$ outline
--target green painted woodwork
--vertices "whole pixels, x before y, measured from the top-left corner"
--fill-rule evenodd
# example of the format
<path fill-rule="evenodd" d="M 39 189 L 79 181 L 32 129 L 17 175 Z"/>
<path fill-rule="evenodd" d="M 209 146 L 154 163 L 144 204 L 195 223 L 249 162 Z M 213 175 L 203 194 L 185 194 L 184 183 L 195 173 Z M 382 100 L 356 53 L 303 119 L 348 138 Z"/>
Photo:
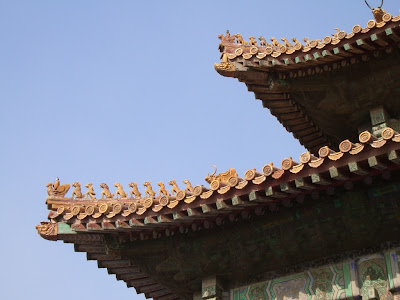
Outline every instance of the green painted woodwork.
<path fill-rule="evenodd" d="M 373 185 L 368 186 L 360 182 L 354 182 L 354 189 L 349 191 L 337 186 L 333 196 L 321 190 L 319 200 L 313 199 L 311 195 L 306 195 L 302 204 L 295 202 L 289 209 L 280 205 L 277 212 L 265 209 L 264 214 L 259 216 L 250 212 L 250 218 L 244 219 L 239 218 L 233 223 L 221 216 L 220 211 L 204 204 L 202 208 L 208 210 L 222 222 L 214 221 L 213 229 L 206 229 L 199 223 L 200 230 L 180 232 L 178 228 L 173 226 L 167 227 L 175 233 L 168 236 L 163 235 L 155 239 L 150 236 L 142 240 L 130 240 L 129 237 L 122 241 L 107 242 L 107 251 L 114 253 L 123 259 L 130 259 L 143 271 L 168 288 L 184 298 L 192 298 L 193 293 L 201 291 L 202 285 L 201 278 L 215 274 L 220 275 L 225 288 L 232 289 L 236 299 L 267 299 L 264 293 L 280 295 L 286 283 L 290 286 L 299 286 L 307 299 L 312 295 L 318 295 L 319 299 L 332 299 L 343 293 L 350 297 L 356 297 L 358 288 L 364 292 L 376 283 L 357 284 L 357 261 L 330 265 L 328 258 L 359 249 L 362 253 L 363 249 L 398 239 L 400 231 L 400 176 L 393 172 L 390 183 L 378 176 L 374 177 Z M 290 274 L 292 266 L 297 266 L 297 270 L 309 270 L 293 277 L 284 274 Z M 305 262 L 317 261 L 320 268 L 312 269 L 308 266 L 298 266 Z M 378 264 L 387 275 L 387 263 L 383 260 Z M 392 274 L 398 274 L 398 261 L 390 263 L 397 269 Z M 266 277 L 274 279 L 260 285 Z M 335 286 L 333 290 L 327 284 L 328 280 Z M 154 227 L 155 232 L 166 229 Z M 252 289 L 237 288 L 247 286 L 252 286 Z M 277 272 L 278 276 L 265 275 Z M 173 218 L 183 217 L 176 213 Z M 378 286 L 381 290 L 378 294 L 382 294 L 382 286 Z M 385 258 L 393 260 L 392 256 Z M 392 287 L 388 284 L 386 288 Z"/>
<path fill-rule="evenodd" d="M 376 291 L 380 299 L 392 300 L 393 296 L 390 290 L 395 288 L 393 279 L 392 266 L 395 266 L 394 274 L 399 274 L 396 251 L 389 251 L 382 254 L 374 254 L 360 257 L 354 260 L 340 263 L 327 265 L 317 268 L 306 270 L 303 272 L 266 281 L 240 287 L 232 289 L 233 300 L 244 300 L 301 299 L 307 300 L 316 299 L 320 300 L 357 299 L 361 298 L 368 299 L 371 297 L 371 291 Z"/>
<path fill-rule="evenodd" d="M 65 223 L 58 223 L 58 234 L 76 234 L 76 232 L 71 229 L 70 225 L 69 225 Z"/>

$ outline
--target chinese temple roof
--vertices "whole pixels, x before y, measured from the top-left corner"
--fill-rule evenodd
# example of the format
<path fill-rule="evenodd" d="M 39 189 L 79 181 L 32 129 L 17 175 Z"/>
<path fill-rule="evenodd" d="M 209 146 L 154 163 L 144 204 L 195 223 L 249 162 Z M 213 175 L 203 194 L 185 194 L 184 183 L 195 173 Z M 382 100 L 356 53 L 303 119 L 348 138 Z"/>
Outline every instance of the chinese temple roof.
<path fill-rule="evenodd" d="M 143 183 L 143 192 L 137 182 L 129 183 L 129 193 L 117 182 L 114 191 L 104 182 L 98 191 L 91 182 L 85 185 L 85 192 L 80 182 L 72 183 L 73 192 L 68 195 L 71 184 L 61 184 L 59 179 L 47 184 L 49 221 L 36 226 L 40 236 L 49 240 L 73 243 L 77 252 L 86 252 L 88 260 L 97 260 L 99 268 L 107 268 L 108 272 L 146 296 L 158 300 L 188 299 L 200 283 L 203 270 L 192 261 L 205 253 L 197 249 L 184 249 L 172 260 L 168 256 L 183 239 L 166 243 L 164 239 L 184 237 L 192 233 L 205 240 L 204 244 L 211 245 L 206 234 L 223 224 L 236 222 L 269 213 L 279 216 L 283 207 L 290 210 L 292 206 L 304 206 L 305 197 L 318 203 L 320 192 L 330 195 L 336 191 L 351 190 L 359 182 L 369 186 L 376 177 L 388 179 L 394 171 L 400 169 L 400 135 L 398 125 L 390 127 L 392 120 L 387 111 L 396 117 L 400 114 L 400 105 L 394 101 L 400 98 L 397 79 L 400 74 L 400 15 L 393 17 L 387 13 L 383 13 L 374 20 L 369 21 L 366 28 L 356 25 L 350 34 L 339 30 L 332 36 L 302 44 L 294 38 L 292 43 L 285 39 L 282 44 L 275 39 L 269 45 L 263 37 L 259 46 L 253 36 L 248 43 L 239 34 L 220 36 L 222 61 L 214 67 L 223 76 L 234 77 L 245 83 L 271 112 L 309 151 L 302 154 L 299 159 L 285 158 L 278 167 L 269 162 L 257 169 L 251 168 L 241 175 L 232 168 L 222 173 L 215 172 L 206 176 L 206 184 L 192 185 L 189 180 L 183 180 L 184 188 L 173 179 L 167 185 L 160 181 L 154 191 L 151 181 Z M 212 270 L 222 256 L 219 252 L 211 259 L 204 260 L 208 270 Z M 275 265 L 265 267 L 281 267 L 297 261 L 282 259 Z M 373 79 L 374 86 L 366 90 L 365 82 Z M 305 248 L 303 259 L 312 252 Z M 289 217 L 281 223 L 292 221 Z M 241 233 L 249 233 L 246 227 Z M 183 268 L 191 275 L 183 274 Z M 227 274 L 232 270 L 225 267 Z M 213 254 L 215 249 L 207 248 Z"/>
<path fill-rule="evenodd" d="M 367 131 L 359 135 L 359 143 L 353 143 L 348 140 L 342 141 L 337 152 L 326 146 L 319 149 L 317 157 L 307 152 L 302 154 L 297 163 L 291 158 L 282 159 L 281 167 L 276 167 L 271 163 L 263 166 L 260 170 L 248 169 L 241 179 L 233 168 L 218 175 L 213 174 L 206 177 L 210 183 L 209 187 L 198 185 L 192 187 L 189 181 L 185 180 L 186 188 L 181 190 L 174 180 L 170 181 L 172 196 L 161 182 L 158 195 L 152 190 L 150 182 L 146 182 L 146 195 L 142 196 L 135 184 L 129 184 L 132 188 L 128 196 L 119 183 L 115 183 L 116 190 L 113 195 L 106 184 L 99 185 L 103 188 L 99 198 L 94 197 L 95 193 L 92 184 L 86 185 L 87 189 L 86 196 L 81 192 L 80 183 L 73 183 L 72 197 L 64 197 L 70 185 L 60 185 L 58 180 L 53 184 L 47 184 L 49 196 L 46 201 L 49 211 L 50 222 L 43 222 L 37 226 L 38 232 L 45 239 L 74 243 L 76 251 L 87 252 L 87 258 L 98 260 L 98 266 L 108 268 L 109 274 L 116 274 L 117 279 L 126 281 L 128 287 L 134 286 L 137 291 L 155 299 L 178 299 L 179 297 L 148 273 L 143 271 L 131 261 L 120 257 L 113 247 L 118 248 L 118 241 L 106 241 L 104 233 L 123 234 L 120 238 L 136 241 L 156 240 L 160 238 L 208 229 L 222 224 L 227 220 L 234 223 L 237 218 L 247 219 L 251 214 L 261 215 L 265 209 L 275 213 L 282 206 L 289 207 L 295 202 L 301 205 L 307 195 L 316 199 L 321 191 L 329 192 L 338 188 L 351 189 L 356 181 L 371 182 L 374 176 L 390 176 L 390 171 L 400 168 L 400 134 L 386 127 L 380 140 Z"/>
<path fill-rule="evenodd" d="M 368 21 L 365 27 L 356 24 L 349 34 L 337 28 L 335 33 L 318 40 L 303 39 L 304 43 L 294 38 L 290 41 L 284 37 L 279 41 L 274 38 L 270 39 L 272 43 L 268 43 L 264 37 L 259 37 L 259 44 L 254 36 L 245 42 L 240 34 L 232 35 L 219 35 L 221 41 L 219 45 L 222 61 L 214 66 L 218 73 L 227 77 L 233 77 L 245 83 L 247 87 L 278 120 L 289 131 L 314 155 L 321 146 L 328 145 L 335 150 L 343 139 L 355 140 L 360 132 L 360 128 L 368 121 L 368 110 L 381 104 L 389 108 L 395 118 L 400 112 L 400 106 L 397 100 L 400 96 L 395 80 L 400 74 L 400 52 L 399 48 L 400 34 L 400 15 L 394 16 L 382 10 L 380 14 L 375 15 L 376 19 Z"/>

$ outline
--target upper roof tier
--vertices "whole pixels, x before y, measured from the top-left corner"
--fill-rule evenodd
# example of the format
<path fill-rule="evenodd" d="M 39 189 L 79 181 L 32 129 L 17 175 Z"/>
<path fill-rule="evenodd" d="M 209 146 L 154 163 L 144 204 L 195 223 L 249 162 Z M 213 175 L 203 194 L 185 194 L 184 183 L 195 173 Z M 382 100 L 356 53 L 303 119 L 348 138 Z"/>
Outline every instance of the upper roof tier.
<path fill-rule="evenodd" d="M 343 139 L 355 140 L 360 132 L 367 129 L 371 131 L 373 124 L 369 121 L 370 111 L 381 104 L 392 117 L 397 117 L 400 113 L 400 93 L 396 81 L 400 74 L 400 15 L 394 17 L 390 14 L 383 11 L 382 15 L 377 15 L 375 20 L 369 20 L 365 28 L 356 24 L 349 34 L 337 28 L 335 33 L 320 40 L 303 39 L 304 44 L 294 38 L 290 41 L 282 37 L 281 42 L 274 38 L 270 39 L 272 43 L 268 43 L 264 37 L 259 37 L 260 43 L 257 42 L 255 37 L 250 37 L 247 43 L 240 34 L 232 35 L 227 31 L 226 35 L 219 35 L 221 41 L 219 45 L 222 61 L 214 67 L 223 76 L 236 78 L 247 85 L 248 90 L 253 92 L 280 122 L 289 131 L 311 152 L 315 154 L 321 146 L 328 145 L 336 150 Z"/>

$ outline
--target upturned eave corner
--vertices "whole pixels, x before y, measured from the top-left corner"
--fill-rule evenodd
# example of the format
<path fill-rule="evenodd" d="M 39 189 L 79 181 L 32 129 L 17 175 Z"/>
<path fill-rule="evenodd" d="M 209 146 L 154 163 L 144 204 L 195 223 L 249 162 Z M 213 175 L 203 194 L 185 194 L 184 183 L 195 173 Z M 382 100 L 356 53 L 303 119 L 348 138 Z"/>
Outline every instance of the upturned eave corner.
<path fill-rule="evenodd" d="M 43 238 L 50 241 L 56 241 L 58 240 L 57 235 L 58 237 L 58 223 L 57 223 L 53 221 L 48 222 L 44 221 L 41 221 L 40 224 L 35 226 L 36 229 L 39 235 Z"/>

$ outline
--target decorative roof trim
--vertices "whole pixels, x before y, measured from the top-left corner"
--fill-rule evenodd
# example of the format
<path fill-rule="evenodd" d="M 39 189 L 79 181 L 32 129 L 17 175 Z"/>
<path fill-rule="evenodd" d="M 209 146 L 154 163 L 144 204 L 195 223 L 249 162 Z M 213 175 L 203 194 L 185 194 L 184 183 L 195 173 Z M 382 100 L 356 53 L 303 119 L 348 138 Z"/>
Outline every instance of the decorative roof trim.
<path fill-rule="evenodd" d="M 105 232 L 128 231 L 132 232 L 136 238 L 144 239 L 147 233 L 154 238 L 158 238 L 162 234 L 169 235 L 168 228 L 178 228 L 182 232 L 186 231 L 184 224 L 197 231 L 199 222 L 206 228 L 205 221 L 217 222 L 219 217 L 245 211 L 267 207 L 271 210 L 276 210 L 279 205 L 290 206 L 291 201 L 301 202 L 305 195 L 316 193 L 329 187 L 352 185 L 352 182 L 400 168 L 400 135 L 390 128 L 386 128 L 382 133 L 383 138 L 379 139 L 368 132 L 360 133 L 360 143 L 353 144 L 348 140 L 341 141 L 338 153 L 327 147 L 321 147 L 317 157 L 308 152 L 302 154 L 297 162 L 290 157 L 283 160 L 279 169 L 271 163 L 264 165 L 260 171 L 251 168 L 244 173 L 244 180 L 234 176 L 233 185 L 223 184 L 217 188 L 209 189 L 201 185 L 196 186 L 191 193 L 183 191 L 184 197 L 178 200 L 174 197 L 166 196 L 165 206 L 160 205 L 160 196 L 152 198 L 138 199 L 129 198 L 117 199 L 75 200 L 69 198 L 50 196 L 45 200 L 50 210 L 49 215 L 50 223 L 43 224 L 38 229 L 39 234 L 45 238 L 54 240 L 58 237 L 71 232 L 65 229 L 56 231 L 53 224 L 70 227 L 73 232 Z M 137 207 L 136 211 L 128 207 Z"/>

